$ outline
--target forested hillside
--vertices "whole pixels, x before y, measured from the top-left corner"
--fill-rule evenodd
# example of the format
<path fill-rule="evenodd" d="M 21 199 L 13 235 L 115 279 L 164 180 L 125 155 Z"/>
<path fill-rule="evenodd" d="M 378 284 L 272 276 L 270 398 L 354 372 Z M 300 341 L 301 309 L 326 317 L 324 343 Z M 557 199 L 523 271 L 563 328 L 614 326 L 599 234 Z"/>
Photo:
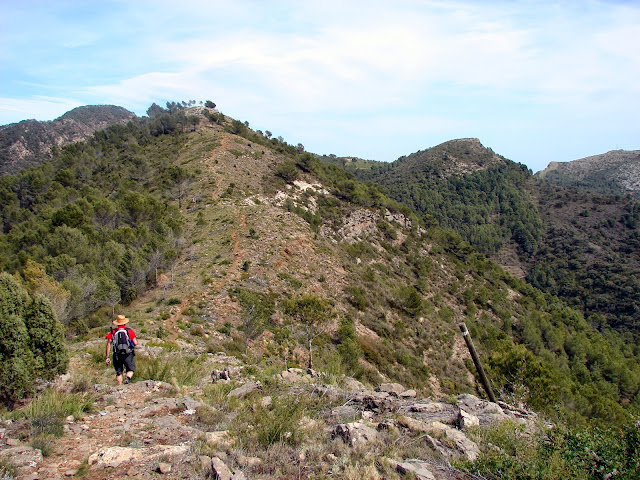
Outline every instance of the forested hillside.
<path fill-rule="evenodd" d="M 515 241 L 524 253 L 534 253 L 542 233 L 542 223 L 535 205 L 524 189 L 531 174 L 526 167 L 507 160 L 486 149 L 475 139 L 464 139 L 444 143 L 431 149 L 400 158 L 388 169 L 377 175 L 363 170 L 357 170 L 359 177 L 372 180 L 383 185 L 391 197 L 406 204 L 421 215 L 427 215 L 436 220 L 441 226 L 454 229 L 481 252 L 490 255 L 501 249 L 507 241 Z"/>
<path fill-rule="evenodd" d="M 552 186 L 546 182 L 537 180 L 527 168 L 497 155 L 473 139 L 463 139 L 446 143 L 399 159 L 390 165 L 367 162 L 344 166 L 359 178 L 379 183 L 392 197 L 408 206 L 428 223 L 432 221 L 453 229 L 480 251 L 506 266 L 515 266 L 531 284 L 561 298 L 581 311 L 599 328 L 614 327 L 638 335 L 640 323 L 640 256 L 638 223 L 640 206 L 636 201 L 613 195 L 598 195 L 568 187 Z"/>
<path fill-rule="evenodd" d="M 601 195 L 539 182 L 537 186 L 539 194 L 539 206 L 545 227 L 545 235 L 534 257 L 526 279 L 536 287 L 565 299 L 568 303 L 581 310 L 593 325 L 605 330 L 609 327 L 628 332 L 637 338 L 640 332 L 640 203 L 631 199 L 613 195 Z"/>
<path fill-rule="evenodd" d="M 97 133 L 87 142 L 73 144 L 55 151 L 53 161 L 0 177 L 0 204 L 2 223 L 0 267 L 7 271 L 24 271 L 29 259 L 35 268 L 43 268 L 48 276 L 52 299 L 60 319 L 68 322 L 85 322 L 88 315 L 102 306 L 113 306 L 123 301 L 129 301 L 138 295 L 158 268 L 167 268 L 176 257 L 182 243 L 181 217 L 176 205 L 166 200 L 180 197 L 184 184 L 189 178 L 182 168 L 172 164 L 171 159 L 182 146 L 184 140 L 179 136 L 154 136 L 147 122 L 133 121 L 125 125 L 115 125 Z"/>

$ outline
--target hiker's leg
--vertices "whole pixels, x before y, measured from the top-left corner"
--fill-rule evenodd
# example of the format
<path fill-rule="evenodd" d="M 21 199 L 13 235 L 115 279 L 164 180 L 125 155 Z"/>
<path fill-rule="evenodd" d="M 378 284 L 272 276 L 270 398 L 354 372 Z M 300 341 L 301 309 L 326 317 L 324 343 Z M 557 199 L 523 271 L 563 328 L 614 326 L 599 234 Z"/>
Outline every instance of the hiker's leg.
<path fill-rule="evenodd" d="M 117 384 L 120 385 L 122 384 L 123 378 L 124 365 L 121 359 L 114 355 L 113 358 L 113 364 L 115 371 Z"/>
<path fill-rule="evenodd" d="M 131 379 L 134 373 L 136 367 L 135 364 L 135 358 L 133 354 L 130 355 L 125 358 L 124 363 L 124 364 L 126 368 L 126 375 L 129 380 Z"/>

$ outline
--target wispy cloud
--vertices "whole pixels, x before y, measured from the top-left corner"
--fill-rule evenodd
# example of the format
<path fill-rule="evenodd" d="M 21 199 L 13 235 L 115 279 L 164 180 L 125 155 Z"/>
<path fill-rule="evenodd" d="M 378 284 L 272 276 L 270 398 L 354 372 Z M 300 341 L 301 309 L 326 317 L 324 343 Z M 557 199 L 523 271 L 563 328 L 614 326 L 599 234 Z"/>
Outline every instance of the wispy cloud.
<path fill-rule="evenodd" d="M 46 120 L 50 120 L 59 116 L 63 113 L 84 104 L 65 98 L 39 97 L 35 97 L 27 99 L 21 99 L 0 97 L 0 110 L 6 115 L 10 115 L 18 121 L 27 119 Z M 8 124 L 14 122 L 4 122 Z"/>

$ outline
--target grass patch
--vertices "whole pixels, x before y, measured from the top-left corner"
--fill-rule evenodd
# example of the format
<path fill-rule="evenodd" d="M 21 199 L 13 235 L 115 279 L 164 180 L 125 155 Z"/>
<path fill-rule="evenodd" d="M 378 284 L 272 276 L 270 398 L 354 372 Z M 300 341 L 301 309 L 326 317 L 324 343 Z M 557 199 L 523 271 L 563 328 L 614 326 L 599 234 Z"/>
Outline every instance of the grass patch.
<path fill-rule="evenodd" d="M 88 393 L 68 393 L 62 392 L 49 388 L 22 408 L 11 413 L 9 417 L 13 419 L 25 419 L 30 421 L 33 431 L 35 435 L 52 435 L 57 437 L 62 435 L 63 420 L 68 416 L 72 416 L 76 419 L 82 418 L 85 414 L 94 411 L 95 397 Z"/>
<path fill-rule="evenodd" d="M 90 356 L 92 366 L 93 365 L 103 365 L 105 361 L 105 345 L 99 345 L 101 346 L 96 345 L 85 349 L 85 350 Z"/>
<path fill-rule="evenodd" d="M 30 446 L 41 451 L 43 457 L 47 457 L 52 455 L 55 450 L 55 446 L 56 436 L 51 434 L 41 434 L 34 437 L 30 442 Z"/>
<path fill-rule="evenodd" d="M 248 448 L 254 448 L 260 446 L 266 449 L 276 444 L 283 444 L 294 446 L 301 443 L 304 436 L 299 424 L 306 411 L 307 401 L 301 397 L 289 397 L 283 396 L 275 398 L 270 406 L 266 407 L 259 404 L 255 405 L 244 405 L 232 423 L 232 433 L 241 445 Z"/>
<path fill-rule="evenodd" d="M 4 459 L 0 459 L 0 480 L 12 480 L 16 478 L 19 474 L 17 469 L 3 458 Z"/>
<path fill-rule="evenodd" d="M 136 373 L 134 378 L 137 380 L 152 380 L 181 385 L 195 385 L 205 377 L 207 376 L 207 370 L 204 364 L 206 357 L 205 355 L 184 357 L 177 355 L 164 355 L 156 358 L 144 357 L 139 357 L 136 361 Z"/>

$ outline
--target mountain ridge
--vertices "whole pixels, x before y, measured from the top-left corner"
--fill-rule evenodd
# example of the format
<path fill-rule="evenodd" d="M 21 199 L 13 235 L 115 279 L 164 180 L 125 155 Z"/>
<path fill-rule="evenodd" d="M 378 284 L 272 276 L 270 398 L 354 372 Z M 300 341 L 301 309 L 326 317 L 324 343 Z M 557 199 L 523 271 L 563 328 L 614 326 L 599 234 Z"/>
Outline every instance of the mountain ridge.
<path fill-rule="evenodd" d="M 51 147 L 60 147 L 64 145 L 89 138 L 95 131 L 103 129 L 112 124 L 125 123 L 136 116 L 122 107 L 110 105 L 78 106 L 52 121 L 25 120 L 0 127 L 0 175 L 7 173 L 15 173 L 21 169 L 36 165 L 52 158 L 50 151 Z"/>
<path fill-rule="evenodd" d="M 567 162 L 552 162 L 543 170 L 536 173 L 537 177 L 558 185 L 573 186 L 597 193 L 628 195 L 640 200 L 640 150 L 631 151 L 623 150 L 614 150 L 605 153 L 591 156 Z"/>

